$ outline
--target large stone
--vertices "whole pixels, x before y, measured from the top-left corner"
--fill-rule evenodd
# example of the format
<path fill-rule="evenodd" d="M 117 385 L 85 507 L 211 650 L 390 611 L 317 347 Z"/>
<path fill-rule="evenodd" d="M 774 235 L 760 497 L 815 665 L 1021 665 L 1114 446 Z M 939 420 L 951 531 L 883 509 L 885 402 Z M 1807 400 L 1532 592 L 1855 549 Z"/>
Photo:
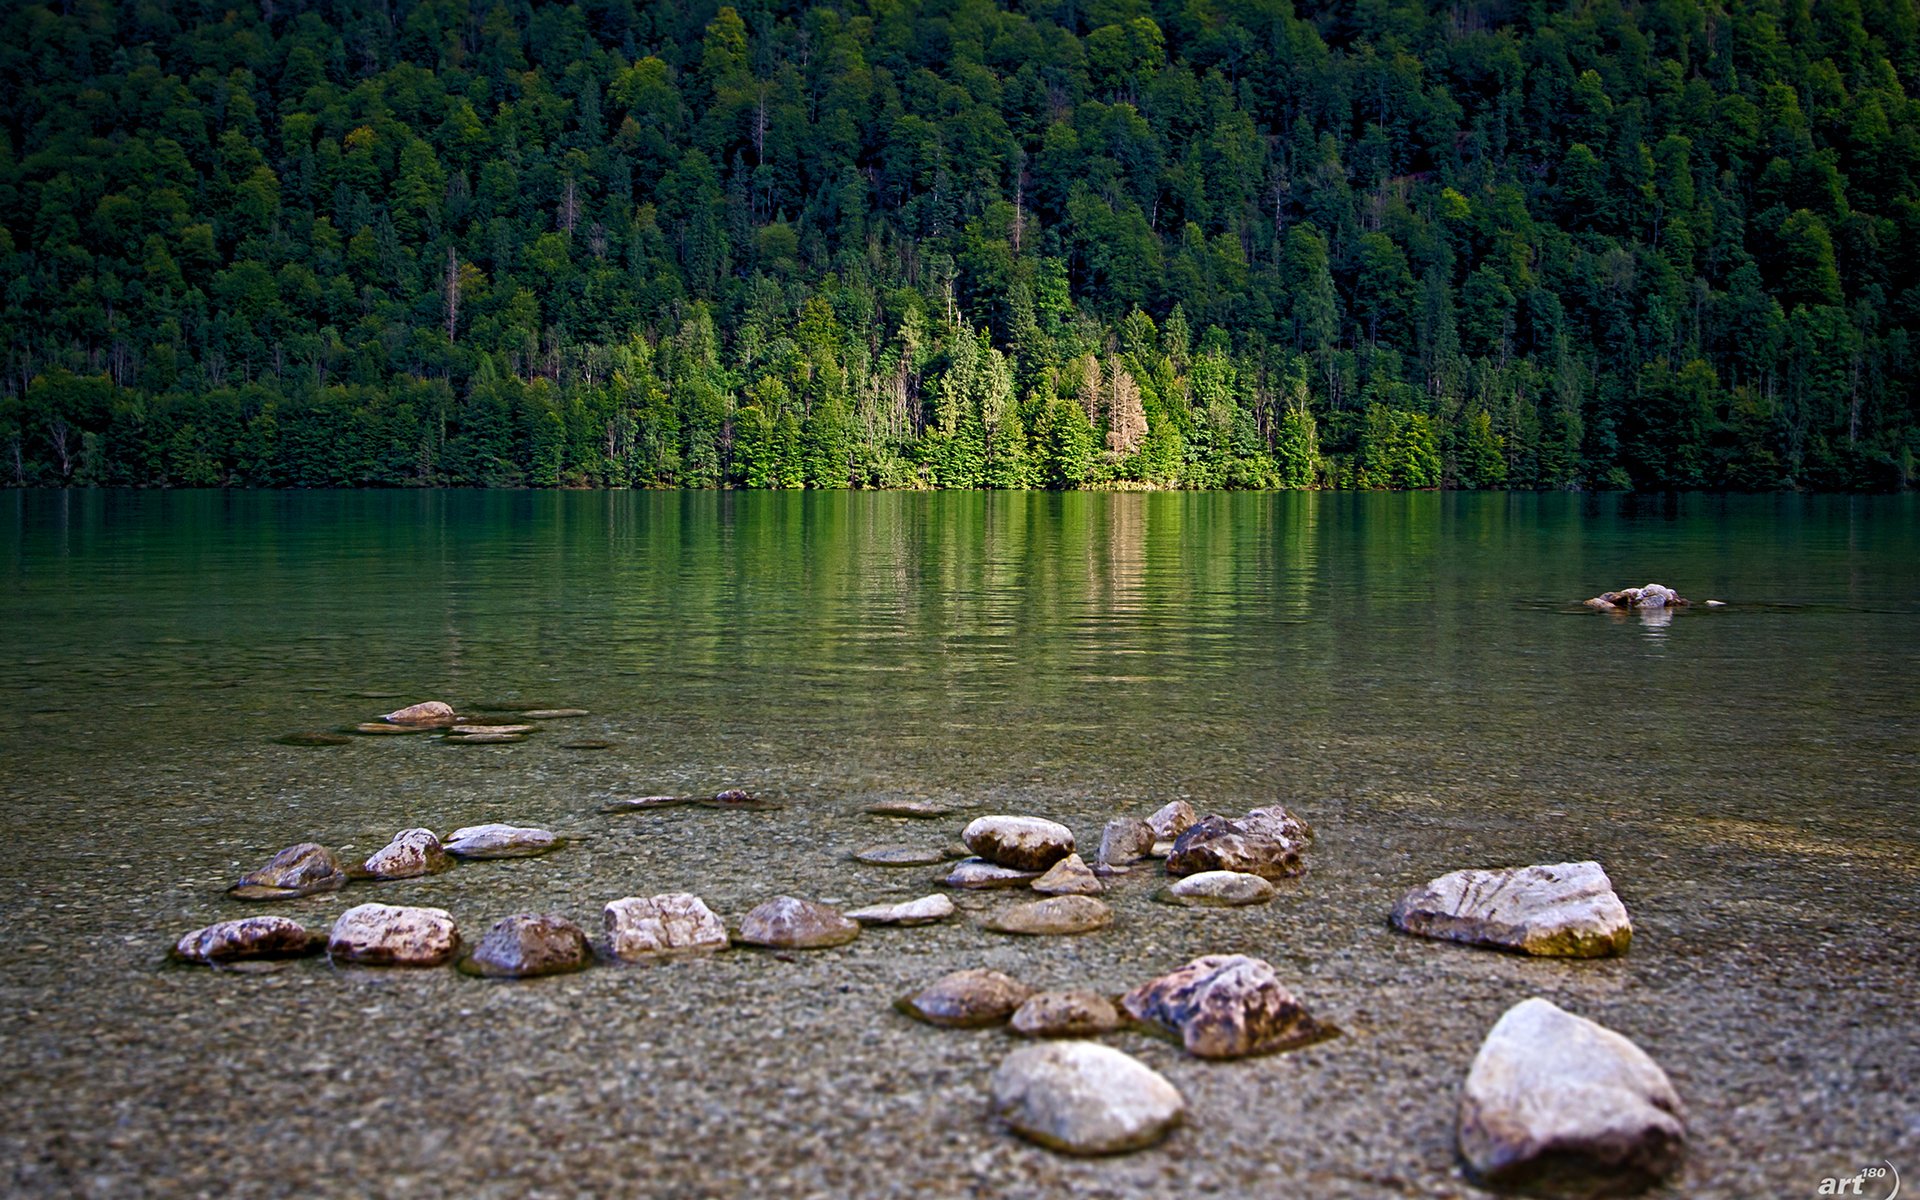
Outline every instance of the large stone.
<path fill-rule="evenodd" d="M 976 818 L 963 830 L 963 841 L 973 853 L 999 866 L 1028 871 L 1043 871 L 1075 850 L 1074 835 L 1067 826 L 1039 818 L 1005 815 L 994 815 Z"/>
<path fill-rule="evenodd" d="M 1186 1105 L 1179 1091 L 1161 1075 L 1122 1052 L 1096 1043 L 1069 1041 L 1025 1046 L 1011 1053 L 991 1077 L 992 1108 L 1017 1133 L 1051 1149 L 1079 1155 L 1110 1154 L 1143 1148 L 1157 1143 L 1180 1122 Z"/>
<path fill-rule="evenodd" d="M 864 925 L 884 925 L 913 926 L 937 923 L 950 917 L 957 911 L 951 900 L 944 895 L 932 894 L 915 900 L 890 904 L 873 905 L 850 911 L 844 915 Z"/>
<path fill-rule="evenodd" d="M 975 857 L 959 860 L 945 878 L 946 885 L 969 890 L 978 890 L 1028 885 L 1040 875 L 1040 871 L 1022 870 L 995 865 L 983 858 Z"/>
<path fill-rule="evenodd" d="M 316 952 L 325 941 L 287 917 L 257 916 L 215 923 L 185 935 L 178 940 L 172 954 L 177 958 L 189 962 L 212 964 L 249 960 L 297 957 Z"/>
<path fill-rule="evenodd" d="M 1247 906 L 1268 902 L 1277 893 L 1274 885 L 1263 877 L 1248 873 L 1228 871 L 1206 871 L 1178 879 L 1167 888 L 1166 899 L 1183 905 L 1221 907 Z"/>
<path fill-rule="evenodd" d="M 455 829 L 442 844 L 447 853 L 464 859 L 495 859 L 536 856 L 550 852 L 564 844 L 564 839 L 549 830 L 532 827 L 521 827 L 503 823 L 490 823 Z"/>
<path fill-rule="evenodd" d="M 726 948 L 731 943 L 723 921 L 696 895 L 688 893 L 668 893 L 645 897 L 627 897 L 607 903 L 602 912 L 610 957 L 630 961 L 670 952 Z"/>
<path fill-rule="evenodd" d="M 1096 860 L 1100 865 L 1109 867 L 1124 866 L 1147 856 L 1150 852 L 1156 837 L 1154 829 L 1147 823 L 1128 816 L 1109 820 L 1103 829 L 1101 843 Z"/>
<path fill-rule="evenodd" d="M 833 947 L 850 942 L 859 935 L 861 926 L 830 906 L 789 896 L 780 896 L 755 907 L 742 919 L 739 936 L 742 942 L 768 947 L 804 949 Z"/>
<path fill-rule="evenodd" d="M 415 878 L 447 870 L 454 864 L 433 831 L 423 828 L 414 828 L 398 832 L 390 843 L 364 861 L 364 871 L 376 879 L 393 880 Z"/>
<path fill-rule="evenodd" d="M 277 853 L 263 867 L 244 875 L 228 892 L 236 898 L 255 900 L 292 898 L 337 890 L 347 882 L 347 876 L 332 853 L 320 845 L 310 842 L 293 845 Z"/>
<path fill-rule="evenodd" d="M 505 917 L 491 927 L 461 968 L 469 973 L 492 978 L 524 978 L 578 971 L 590 965 L 593 953 L 583 930 L 570 920 L 555 914 L 522 913 Z"/>
<path fill-rule="evenodd" d="M 954 1028 L 970 1028 L 996 1024 L 1006 1020 L 1033 992 L 1032 988 L 998 971 L 974 968 L 949 973 L 917 992 L 897 1000 L 894 1006 L 905 1014 L 938 1026 Z"/>
<path fill-rule="evenodd" d="M 1622 590 L 1605 592 L 1584 602 L 1587 606 L 1600 609 L 1634 609 L 1655 610 L 1690 606 L 1692 602 L 1681 596 L 1673 589 L 1657 583 L 1650 583 L 1637 588 L 1630 587 Z"/>
<path fill-rule="evenodd" d="M 1153 841 L 1172 841 L 1176 839 L 1196 822 L 1198 818 L 1191 804 L 1183 800 L 1176 800 L 1167 804 L 1148 817 L 1146 823 L 1153 832 Z"/>
<path fill-rule="evenodd" d="M 1303 820 L 1280 804 L 1253 808 L 1235 821 L 1244 828 L 1278 839 L 1304 845 L 1313 841 L 1313 831 Z"/>
<path fill-rule="evenodd" d="M 1031 884 L 1032 890 L 1047 895 L 1092 895 L 1104 891 L 1103 885 L 1078 854 L 1072 854 L 1056 863 Z"/>
<path fill-rule="evenodd" d="M 1122 1026 L 1123 1020 L 1119 1011 L 1107 997 L 1085 990 L 1042 991 L 1029 997 L 1013 1014 L 1010 1025 L 1013 1032 L 1029 1037 L 1087 1037 L 1114 1031 Z"/>
<path fill-rule="evenodd" d="M 1586 861 L 1494 870 L 1463 870 L 1444 875 L 1408 892 L 1393 908 L 1392 923 L 1405 931 L 1426 936 L 1508 949 L 1541 956 L 1602 957 L 1626 953 L 1632 938 L 1631 920 L 1599 863 Z"/>
<path fill-rule="evenodd" d="M 452 725 L 456 719 L 455 711 L 450 705 L 439 701 L 427 701 L 402 708 L 384 715 L 383 720 L 394 724 L 417 725 Z"/>
<path fill-rule="evenodd" d="M 1166 860 L 1166 870 L 1171 876 L 1221 870 L 1255 874 L 1272 880 L 1298 875 L 1306 869 L 1303 857 L 1304 841 L 1284 837 L 1285 823 L 1272 815 L 1271 810 L 1257 810 L 1245 819 L 1230 819 L 1212 814 L 1189 827 L 1176 840 Z"/>
<path fill-rule="evenodd" d="M 1290 1049 L 1323 1038 L 1329 1031 L 1314 1020 L 1291 992 L 1279 982 L 1270 963 L 1247 955 L 1208 955 L 1135 989 L 1122 998 L 1122 1007 L 1133 1017 L 1179 1036 L 1188 1052 L 1202 1058 L 1231 1058 Z"/>
<path fill-rule="evenodd" d="M 1480 1180 L 1496 1186 L 1537 1189 L 1556 1196 L 1628 1194 L 1664 1178 L 1678 1168 L 1684 1151 L 1685 1109 L 1666 1074 L 1646 1053 L 1624 1036 L 1536 997 L 1510 1007 L 1488 1034 L 1471 1067 L 1460 1099 L 1458 1136 L 1462 1155 Z"/>
<path fill-rule="evenodd" d="M 1019 904 L 998 913 L 983 923 L 984 928 L 999 933 L 1041 936 L 1061 936 L 1087 933 L 1110 926 L 1114 918 L 1111 908 L 1100 900 L 1081 895 L 1064 895 L 1042 900 Z"/>
<path fill-rule="evenodd" d="M 347 910 L 333 923 L 328 942 L 328 955 L 337 962 L 400 966 L 428 967 L 444 965 L 454 957 L 460 941 L 453 916 L 444 909 L 368 903 Z"/>

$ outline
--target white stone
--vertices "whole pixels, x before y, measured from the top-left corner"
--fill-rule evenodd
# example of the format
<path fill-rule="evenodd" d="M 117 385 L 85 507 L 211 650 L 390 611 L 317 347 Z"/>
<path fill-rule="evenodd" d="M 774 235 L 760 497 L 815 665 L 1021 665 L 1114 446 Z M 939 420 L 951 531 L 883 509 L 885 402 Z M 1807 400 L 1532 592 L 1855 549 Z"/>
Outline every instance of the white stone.
<path fill-rule="evenodd" d="M 1031 884 L 1032 890 L 1047 895 L 1065 895 L 1069 894 L 1092 895 L 1104 891 L 1103 885 L 1077 853 L 1070 855 L 1056 863 Z"/>
<path fill-rule="evenodd" d="M 951 900 L 944 895 L 932 894 L 915 900 L 890 904 L 873 905 L 847 912 L 845 916 L 864 925 L 890 925 L 909 926 L 936 923 L 952 916 L 956 910 Z"/>
<path fill-rule="evenodd" d="M 503 823 L 491 823 L 455 829 L 443 842 L 444 849 L 454 856 L 472 859 L 491 859 L 534 856 L 546 853 L 562 845 L 564 841 L 552 831 L 533 827 L 521 827 Z"/>
<path fill-rule="evenodd" d="M 1504 948 L 1540 956 L 1601 957 L 1625 953 L 1632 939 L 1632 922 L 1598 862 L 1585 861 L 1495 870 L 1463 870 L 1444 875 L 1408 892 L 1393 909 L 1393 924 L 1406 931 L 1425 936 Z"/>
<path fill-rule="evenodd" d="M 612 957 L 629 961 L 672 951 L 725 948 L 730 942 L 724 923 L 697 895 L 686 893 L 668 893 L 647 897 L 626 897 L 605 904 L 602 915 L 608 940 L 608 952 Z"/>
<path fill-rule="evenodd" d="M 1067 1041 L 1031 1045 L 1012 1052 L 994 1073 L 991 1085 L 993 1110 L 1016 1132 L 1048 1148 L 1080 1155 L 1112 1154 L 1157 1144 L 1181 1120 L 1186 1107 L 1180 1092 L 1160 1074 L 1123 1052 L 1091 1042 Z"/>
<path fill-rule="evenodd" d="M 977 818 L 966 827 L 962 839 L 970 851 L 1000 866 L 1022 870 L 1043 871 L 1075 850 L 1074 835 L 1070 829 L 1056 822 L 1032 817 L 1005 815 L 991 815 Z"/>
<path fill-rule="evenodd" d="M 439 908 L 396 906 L 372 903 L 351 908 L 334 921 L 328 940 L 328 954 L 336 961 L 381 965 L 430 967 L 444 964 L 453 958 L 459 943 L 457 928 L 450 913 Z"/>

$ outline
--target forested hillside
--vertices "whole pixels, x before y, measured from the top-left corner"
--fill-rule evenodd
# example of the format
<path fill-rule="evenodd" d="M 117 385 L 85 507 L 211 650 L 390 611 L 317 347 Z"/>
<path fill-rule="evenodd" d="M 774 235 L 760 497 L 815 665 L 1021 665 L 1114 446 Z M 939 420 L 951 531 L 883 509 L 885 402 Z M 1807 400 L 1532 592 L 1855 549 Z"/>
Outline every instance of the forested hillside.
<path fill-rule="evenodd" d="M 1459 0 L 841 0 L 825 3 L 218 2 L 10 4 L 0 42 L 1 483 L 278 486 L 475 484 L 553 486 L 1895 488 L 1909 485 L 1920 450 L 1920 25 L 1913 0 Z"/>

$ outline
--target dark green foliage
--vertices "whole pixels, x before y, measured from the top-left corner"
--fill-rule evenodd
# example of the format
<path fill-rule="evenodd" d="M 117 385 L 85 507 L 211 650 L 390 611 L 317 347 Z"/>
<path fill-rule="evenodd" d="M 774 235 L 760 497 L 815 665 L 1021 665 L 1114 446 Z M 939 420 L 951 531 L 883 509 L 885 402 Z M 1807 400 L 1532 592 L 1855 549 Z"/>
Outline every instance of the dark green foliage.
<path fill-rule="evenodd" d="M 1919 445 L 1920 46 L 1913 3 L 1445 3 L 1011 4 L 1008 0 L 748 6 L 404 0 L 378 5 L 12 4 L 0 40 L 0 333 L 0 483 L 61 486 L 1430 487 L 1908 487 Z"/>

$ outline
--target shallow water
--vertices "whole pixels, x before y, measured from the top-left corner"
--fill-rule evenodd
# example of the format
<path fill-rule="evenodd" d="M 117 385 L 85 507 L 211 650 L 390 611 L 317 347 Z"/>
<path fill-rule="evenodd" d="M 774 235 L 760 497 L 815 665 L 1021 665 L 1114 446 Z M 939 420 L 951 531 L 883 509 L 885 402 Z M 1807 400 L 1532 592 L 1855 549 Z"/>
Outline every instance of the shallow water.
<path fill-rule="evenodd" d="M 1889 499 L 1414 496 L 8 492 L 0 503 L 0 812 L 0 1142 L 14 1194 L 261 1194 L 274 1179 L 323 1194 L 842 1196 L 1476 1195 L 1452 1152 L 1452 1104 L 1478 1040 L 1506 1006 L 1537 993 L 1629 1034 L 1666 1066 L 1692 1113 L 1690 1161 L 1668 1196 L 1800 1195 L 1882 1158 L 1920 1175 L 1920 983 L 1920 502 Z M 596 931 L 603 902 L 627 894 L 693 889 L 728 918 L 779 892 L 856 904 L 925 894 L 935 869 L 860 866 L 848 855 L 874 842 L 949 844 L 969 814 L 1015 810 L 1066 820 L 1090 849 L 1110 815 L 1147 812 L 1176 795 L 1227 813 L 1279 799 L 1318 830 L 1306 881 L 1260 909 L 1188 911 L 1150 902 L 1161 880 L 1140 869 L 1113 889 L 1114 927 L 1082 938 L 1013 941 L 974 926 L 1012 896 L 963 894 L 954 924 L 868 933 L 841 950 L 783 955 L 749 952 L 508 985 L 439 972 L 338 971 L 315 959 L 262 975 L 163 966 L 172 938 L 211 919 L 274 911 L 320 926 L 365 899 L 447 906 L 471 938 L 511 910 L 558 910 Z M 889 1010 L 891 998 L 952 968 L 993 965 L 1041 985 L 1121 990 L 1203 952 L 1260 953 L 1343 1036 L 1294 1054 L 1207 1064 L 1138 1034 L 1111 1038 L 1186 1092 L 1191 1124 L 1160 1148 L 1115 1160 L 1071 1161 L 1015 1141 L 984 1115 L 984 1082 L 1009 1038 L 920 1027 Z M 1394 934 L 1384 916 L 1403 889 L 1449 869 L 1588 857 L 1602 860 L 1636 920 L 1631 955 L 1602 963 L 1540 962 Z M 402 827 L 542 823 L 575 839 L 561 853 L 268 906 L 227 900 L 221 889 L 282 846 L 310 838 L 362 857 Z M 344 746 L 283 744 L 435 696 L 472 713 L 586 707 L 510 746 L 354 735 Z M 1730 606 L 1653 623 L 1584 611 L 1580 597 L 1654 580 Z M 598 812 L 608 799 L 735 786 L 785 801 L 777 811 Z M 905 797 L 951 803 L 945 822 L 872 818 L 865 805 Z"/>

